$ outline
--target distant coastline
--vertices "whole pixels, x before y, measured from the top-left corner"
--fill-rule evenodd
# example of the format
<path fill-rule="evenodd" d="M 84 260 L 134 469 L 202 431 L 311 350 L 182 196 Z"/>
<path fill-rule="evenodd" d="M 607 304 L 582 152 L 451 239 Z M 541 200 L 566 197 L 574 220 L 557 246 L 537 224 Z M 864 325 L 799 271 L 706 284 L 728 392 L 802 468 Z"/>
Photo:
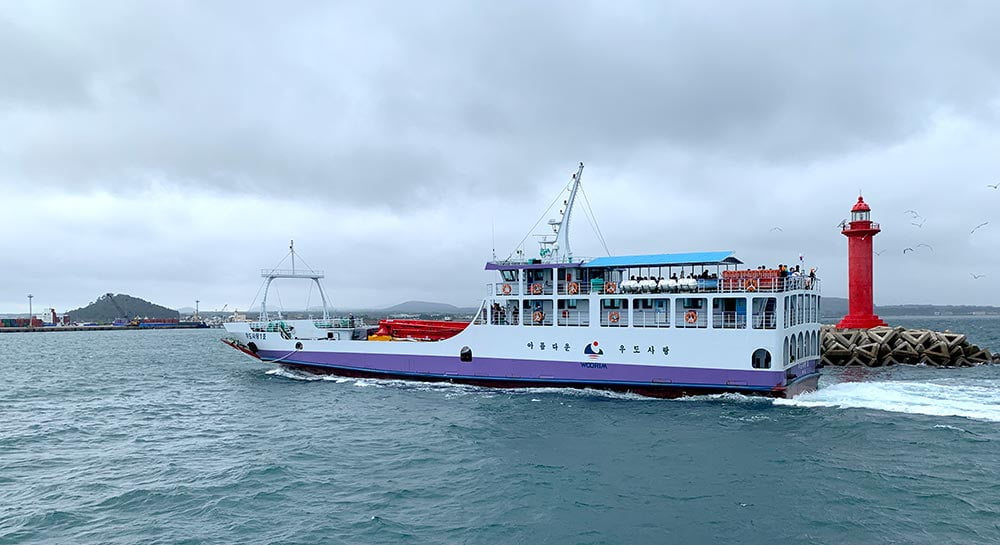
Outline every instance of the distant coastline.
<path fill-rule="evenodd" d="M 874 312 L 881 317 L 892 316 L 896 317 L 901 316 L 993 316 L 1000 315 L 1000 307 L 990 306 L 964 305 L 903 304 L 905 305 L 875 305 Z M 825 318 L 844 316 L 848 310 L 848 302 L 847 298 L 829 297 L 823 296 L 821 306 L 821 316 Z"/>

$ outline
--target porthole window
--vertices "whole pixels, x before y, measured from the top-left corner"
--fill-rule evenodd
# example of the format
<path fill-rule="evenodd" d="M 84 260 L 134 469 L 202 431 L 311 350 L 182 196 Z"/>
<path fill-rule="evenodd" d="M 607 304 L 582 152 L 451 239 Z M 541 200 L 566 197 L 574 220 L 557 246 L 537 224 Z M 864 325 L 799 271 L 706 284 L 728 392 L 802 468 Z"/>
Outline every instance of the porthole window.
<path fill-rule="evenodd" d="M 752 358 L 752 367 L 756 369 L 771 369 L 771 355 L 768 350 L 761 348 L 754 351 Z"/>
<path fill-rule="evenodd" d="M 295 345 L 295 349 L 298 350 L 302 350 L 303 346 L 301 342 L 297 342 Z"/>

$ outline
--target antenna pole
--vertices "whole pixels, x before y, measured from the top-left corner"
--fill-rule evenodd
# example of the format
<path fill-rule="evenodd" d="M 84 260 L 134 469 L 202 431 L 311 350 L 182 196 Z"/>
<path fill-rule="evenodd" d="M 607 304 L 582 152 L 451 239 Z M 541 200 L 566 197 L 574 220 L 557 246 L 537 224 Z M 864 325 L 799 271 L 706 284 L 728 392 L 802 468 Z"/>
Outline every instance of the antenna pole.
<path fill-rule="evenodd" d="M 295 261 L 294 244 L 294 240 L 291 240 L 290 243 L 291 263 L 292 269 L 293 275 L 295 271 Z"/>
<path fill-rule="evenodd" d="M 584 165 L 581 161 L 577 171 L 573 176 L 573 182 L 570 193 L 565 205 L 563 216 L 560 220 L 558 229 L 556 236 L 555 241 L 559 246 L 556 251 L 566 256 L 566 261 L 572 260 L 572 253 L 569 242 L 569 226 L 571 217 L 571 213 L 581 181 Z"/>

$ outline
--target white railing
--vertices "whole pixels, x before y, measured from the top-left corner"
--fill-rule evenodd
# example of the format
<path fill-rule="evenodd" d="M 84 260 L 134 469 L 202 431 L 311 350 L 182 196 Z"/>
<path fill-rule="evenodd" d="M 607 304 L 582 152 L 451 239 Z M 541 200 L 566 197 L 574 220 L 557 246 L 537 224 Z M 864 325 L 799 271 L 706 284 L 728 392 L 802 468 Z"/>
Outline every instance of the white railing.
<path fill-rule="evenodd" d="M 760 313 L 754 313 L 752 323 L 754 329 L 776 329 L 777 320 L 776 319 L 776 312 L 764 312 Z"/>
<path fill-rule="evenodd" d="M 583 310 L 563 309 L 558 312 L 558 325 L 563 326 L 589 326 L 589 311 Z"/>
<path fill-rule="evenodd" d="M 632 325 L 635 327 L 651 327 L 664 328 L 669 327 L 669 314 L 665 311 L 641 310 L 632 310 Z"/>
<path fill-rule="evenodd" d="M 719 311 L 713 313 L 713 328 L 732 329 L 746 329 L 746 313 L 728 312 L 717 312 Z"/>

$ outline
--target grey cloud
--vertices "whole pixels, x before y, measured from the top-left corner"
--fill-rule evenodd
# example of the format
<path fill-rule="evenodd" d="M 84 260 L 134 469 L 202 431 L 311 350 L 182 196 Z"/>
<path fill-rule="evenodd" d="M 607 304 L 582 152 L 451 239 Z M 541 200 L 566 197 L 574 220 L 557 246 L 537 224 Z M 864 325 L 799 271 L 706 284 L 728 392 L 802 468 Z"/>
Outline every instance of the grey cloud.
<path fill-rule="evenodd" d="M 996 112 L 987 106 L 998 95 L 998 9 L 988 4 L 836 3 L 817 6 L 791 2 L 719 5 L 686 2 L 540 5 L 533 3 L 490 5 L 456 3 L 350 6 L 306 3 L 293 10 L 255 4 L 107 4 L 54 21 L 35 12 L 6 16 L 14 41 L 20 75 L 0 93 L 9 100 L 31 96 L 30 107 L 0 108 L 0 118 L 23 137 L 19 144 L 5 146 L 4 181 L 28 178 L 55 185 L 118 186 L 158 178 L 185 185 L 267 193 L 302 191 L 326 198 L 399 207 L 464 195 L 529 190 L 536 180 L 580 159 L 627 165 L 638 148 L 783 164 L 808 162 L 849 152 L 894 145 L 926 130 L 932 115 L 943 110 L 995 122 Z M 72 111 L 54 117 L 49 106 L 72 107 Z M 56 29 L 68 37 L 55 43 Z"/>

